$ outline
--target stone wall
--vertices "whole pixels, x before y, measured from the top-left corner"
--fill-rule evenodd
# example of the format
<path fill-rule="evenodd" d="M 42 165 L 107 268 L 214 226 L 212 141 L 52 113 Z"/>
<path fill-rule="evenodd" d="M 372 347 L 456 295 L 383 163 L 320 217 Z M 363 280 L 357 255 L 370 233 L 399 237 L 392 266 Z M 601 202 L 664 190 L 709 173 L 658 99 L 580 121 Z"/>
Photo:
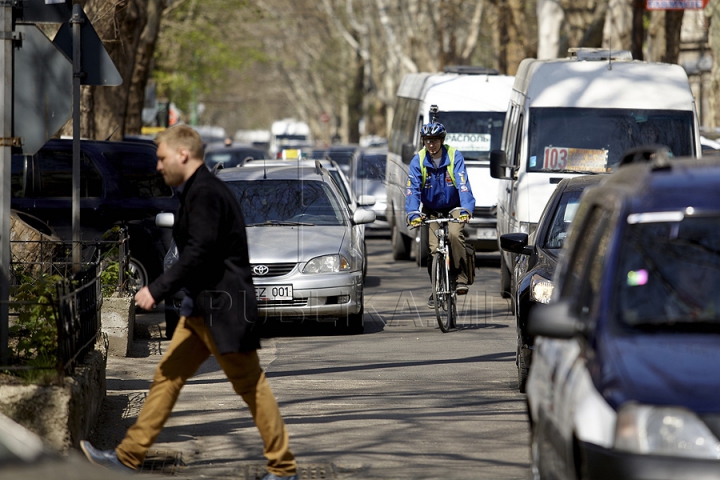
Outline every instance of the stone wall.
<path fill-rule="evenodd" d="M 0 412 L 41 437 L 51 447 L 61 452 L 66 452 L 71 448 L 78 448 L 80 440 L 88 438 L 97 421 L 106 390 L 107 340 L 103 338 L 101 342 L 96 343 L 94 351 L 87 355 L 85 361 L 77 367 L 74 375 L 64 379 L 61 385 L 0 385 Z"/>

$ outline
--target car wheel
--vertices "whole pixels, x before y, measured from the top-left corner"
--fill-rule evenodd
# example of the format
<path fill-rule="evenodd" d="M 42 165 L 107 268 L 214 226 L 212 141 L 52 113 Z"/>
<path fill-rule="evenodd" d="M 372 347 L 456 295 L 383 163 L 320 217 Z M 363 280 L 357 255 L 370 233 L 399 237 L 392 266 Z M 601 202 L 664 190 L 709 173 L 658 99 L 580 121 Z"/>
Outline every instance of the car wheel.
<path fill-rule="evenodd" d="M 527 362 L 531 350 L 519 344 L 523 342 L 519 336 L 518 338 L 518 346 L 516 352 L 516 360 L 518 376 L 518 386 L 520 393 L 526 393 L 526 387 L 529 370 L 529 362 Z"/>
<path fill-rule="evenodd" d="M 511 284 L 510 273 L 508 268 L 505 263 L 503 256 L 501 254 L 500 259 L 500 264 L 501 284 L 500 293 L 503 298 L 511 298 Z"/>
<path fill-rule="evenodd" d="M 394 224 L 392 228 L 391 239 L 392 244 L 392 248 L 393 260 L 407 260 L 409 257 L 409 243 L 410 239 L 404 236 L 399 230 L 397 224 Z"/>
<path fill-rule="evenodd" d="M 146 269 L 142 262 L 133 257 L 131 257 L 128 264 L 128 291 L 134 294 L 144 287 L 148 285 L 149 281 L 149 277 Z"/>
<path fill-rule="evenodd" d="M 364 307 L 361 307 L 360 311 L 356 314 L 352 314 L 348 315 L 347 320 L 347 324 L 343 326 L 346 328 L 347 333 L 352 334 L 362 334 L 364 331 Z"/>

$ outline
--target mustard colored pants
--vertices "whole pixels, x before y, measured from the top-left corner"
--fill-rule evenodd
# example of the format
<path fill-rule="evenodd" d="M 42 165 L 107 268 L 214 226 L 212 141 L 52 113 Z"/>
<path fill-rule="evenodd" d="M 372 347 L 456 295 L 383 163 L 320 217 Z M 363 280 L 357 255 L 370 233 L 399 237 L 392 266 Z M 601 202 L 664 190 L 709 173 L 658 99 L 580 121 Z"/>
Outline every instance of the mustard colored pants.
<path fill-rule="evenodd" d="M 220 355 L 208 329 L 202 317 L 181 317 L 168 349 L 157 368 L 147 397 L 136 422 L 127 432 L 125 438 L 116 449 L 118 459 L 128 466 L 137 469 L 141 466 L 147 452 L 156 439 L 169 416 L 183 386 L 212 353 L 222 368 L 236 393 L 240 395 L 248 406 L 264 443 L 264 454 L 268 461 L 268 471 L 279 476 L 287 476 L 296 474 L 295 458 L 289 447 L 289 437 L 275 398 L 260 366 L 257 351 Z"/>
<path fill-rule="evenodd" d="M 467 284 L 468 280 L 467 273 L 467 265 L 465 259 L 465 246 L 464 223 L 449 223 L 448 228 L 452 266 L 457 275 L 457 283 L 462 283 Z M 431 276 L 432 262 L 432 255 L 436 252 L 439 245 L 439 240 L 434 232 L 442 227 L 440 224 L 434 223 L 429 224 L 428 240 L 429 252 L 430 256 L 428 262 L 428 271 Z M 460 215 L 460 211 L 455 211 L 452 215 L 455 219 Z M 438 217 L 431 215 L 427 215 L 432 219 L 436 219 Z"/>

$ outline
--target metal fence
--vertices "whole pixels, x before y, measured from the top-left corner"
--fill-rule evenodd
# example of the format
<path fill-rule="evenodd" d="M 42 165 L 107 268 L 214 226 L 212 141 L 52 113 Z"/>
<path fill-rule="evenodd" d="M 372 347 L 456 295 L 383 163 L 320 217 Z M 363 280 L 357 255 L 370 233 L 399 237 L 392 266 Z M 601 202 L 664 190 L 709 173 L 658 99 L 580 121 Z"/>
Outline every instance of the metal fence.
<path fill-rule="evenodd" d="M 72 263 L 72 243 L 60 242 L 50 239 L 23 241 L 11 241 L 11 282 L 9 312 L 15 323 L 19 324 L 20 316 L 26 318 L 38 315 L 46 328 L 54 323 L 57 333 L 56 365 L 52 367 L 46 365 L 20 364 L 0 366 L 0 370 L 8 371 L 54 369 L 62 375 L 71 375 L 75 367 L 94 346 L 101 330 L 101 311 L 103 295 L 128 295 L 130 287 L 128 269 L 130 254 L 128 246 L 129 236 L 126 229 L 115 229 L 105 240 L 82 243 L 82 259 L 80 265 Z M 38 332 L 26 327 L 20 333 L 21 337 L 28 337 Z M 18 347 L 29 338 L 11 338 L 10 342 Z M 43 293 L 37 298 L 30 298 L 36 290 Z M 46 282 L 57 279 L 54 285 Z"/>
<path fill-rule="evenodd" d="M 72 373 L 79 360 L 83 359 L 86 353 L 93 350 L 101 328 L 102 287 L 100 274 L 101 270 L 99 264 L 89 265 L 73 276 L 72 280 L 65 279 L 57 283 L 57 314 L 56 318 L 58 339 L 57 355 L 59 372 L 67 375 Z"/>

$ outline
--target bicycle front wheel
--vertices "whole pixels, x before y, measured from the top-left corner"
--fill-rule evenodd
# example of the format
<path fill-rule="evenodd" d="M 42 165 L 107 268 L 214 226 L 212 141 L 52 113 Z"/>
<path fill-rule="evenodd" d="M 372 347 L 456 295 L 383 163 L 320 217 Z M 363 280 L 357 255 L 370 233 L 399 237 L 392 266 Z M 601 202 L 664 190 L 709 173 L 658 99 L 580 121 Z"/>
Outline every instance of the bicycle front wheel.
<path fill-rule="evenodd" d="M 445 256 L 441 253 L 435 253 L 433 257 L 432 270 L 432 278 L 435 313 L 438 324 L 442 332 L 447 332 L 452 328 L 454 321 L 454 314 L 455 308 L 450 288 L 449 273 L 445 261 Z"/>

